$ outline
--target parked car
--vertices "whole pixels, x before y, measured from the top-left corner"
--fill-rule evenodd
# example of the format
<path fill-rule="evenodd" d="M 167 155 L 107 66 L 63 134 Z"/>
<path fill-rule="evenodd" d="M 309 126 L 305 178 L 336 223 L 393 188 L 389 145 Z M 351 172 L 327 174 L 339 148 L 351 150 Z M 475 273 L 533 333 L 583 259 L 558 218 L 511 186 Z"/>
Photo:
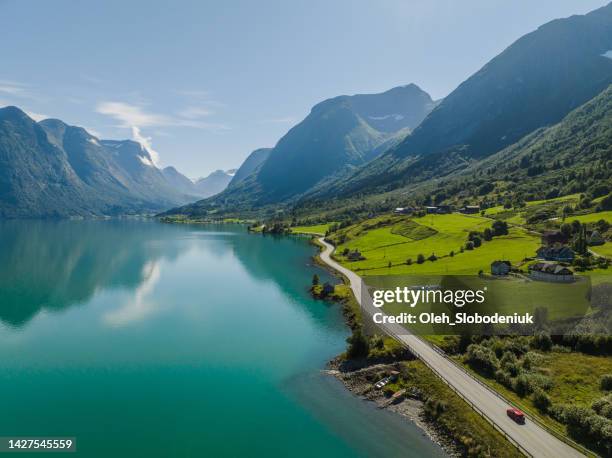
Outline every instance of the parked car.
<path fill-rule="evenodd" d="M 507 409 L 507 415 L 517 423 L 520 424 L 525 424 L 525 418 L 524 414 L 521 410 L 514 408 L 511 408 Z"/>
<path fill-rule="evenodd" d="M 385 377 L 374 385 L 376 389 L 381 389 L 388 384 L 391 380 L 391 378 L 389 377 Z"/>

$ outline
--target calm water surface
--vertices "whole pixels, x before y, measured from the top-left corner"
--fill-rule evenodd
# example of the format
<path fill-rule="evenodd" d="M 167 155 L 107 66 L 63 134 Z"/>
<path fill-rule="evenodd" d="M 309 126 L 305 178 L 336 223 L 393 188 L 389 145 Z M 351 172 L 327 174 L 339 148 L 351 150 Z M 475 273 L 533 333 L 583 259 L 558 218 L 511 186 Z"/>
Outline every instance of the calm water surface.
<path fill-rule="evenodd" d="M 303 239 L 252 236 L 242 226 L 174 226 L 144 221 L 0 221 L 0 436 L 21 435 L 76 436 L 79 456 L 267 456 L 441 456 L 440 450 L 422 436 L 416 427 L 351 396 L 334 379 L 319 373 L 327 360 L 344 349 L 347 332 L 338 306 L 312 300 L 305 290 L 314 272 L 325 278 L 326 274 L 309 263 L 314 250 Z"/>

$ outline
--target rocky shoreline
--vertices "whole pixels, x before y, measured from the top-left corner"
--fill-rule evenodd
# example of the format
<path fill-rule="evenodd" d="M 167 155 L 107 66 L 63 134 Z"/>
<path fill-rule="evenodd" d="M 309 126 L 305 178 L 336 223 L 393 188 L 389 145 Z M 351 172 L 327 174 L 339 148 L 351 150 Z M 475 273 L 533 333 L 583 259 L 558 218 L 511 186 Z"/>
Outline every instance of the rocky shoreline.
<path fill-rule="evenodd" d="M 464 455 L 451 440 L 437 428 L 435 423 L 427 418 L 424 412 L 424 404 L 421 393 L 416 387 L 406 391 L 403 395 L 392 398 L 391 394 L 383 389 L 379 389 L 374 386 L 377 382 L 387 377 L 397 374 L 402 370 L 399 362 L 366 364 L 351 363 L 339 357 L 328 363 L 328 368 L 325 372 L 341 381 L 350 392 L 364 400 L 374 402 L 379 408 L 388 410 L 395 413 L 417 425 L 430 440 L 440 446 L 449 457 L 459 457 Z"/>

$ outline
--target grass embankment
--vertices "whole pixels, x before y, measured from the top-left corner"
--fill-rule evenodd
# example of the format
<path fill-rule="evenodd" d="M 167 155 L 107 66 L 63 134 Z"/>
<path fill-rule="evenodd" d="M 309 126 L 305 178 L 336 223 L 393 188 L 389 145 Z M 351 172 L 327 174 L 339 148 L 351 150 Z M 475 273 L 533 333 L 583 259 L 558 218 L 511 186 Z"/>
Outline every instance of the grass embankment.
<path fill-rule="evenodd" d="M 301 234 L 319 235 L 324 236 L 329 228 L 330 226 L 334 224 L 332 221 L 328 223 L 318 224 L 314 225 L 296 226 L 291 227 L 290 229 L 292 233 Z"/>
<path fill-rule="evenodd" d="M 463 450 L 466 456 L 519 457 L 524 456 L 510 443 L 486 420 L 477 413 L 462 399 L 458 396 L 425 365 L 418 360 L 403 363 L 405 370 L 402 370 L 398 382 L 388 386 L 389 390 L 395 391 L 405 389 L 409 392 L 417 390 L 425 404 L 424 411 L 425 417 L 434 422 L 436 426 L 442 432 L 453 439 Z"/>
<path fill-rule="evenodd" d="M 473 215 L 449 214 L 447 215 L 428 215 L 421 217 L 393 216 L 382 216 L 339 230 L 330 236 L 337 246 L 335 258 L 342 264 L 364 276 L 371 275 L 384 275 L 413 274 L 417 275 L 460 274 L 475 275 L 481 270 L 488 271 L 492 261 L 501 259 L 510 261 L 515 264 L 534 254 L 539 245 L 538 237 L 521 228 L 511 228 L 507 235 L 495 237 L 472 250 L 464 249 L 470 231 L 481 232 L 492 225 L 492 219 Z M 346 250 L 351 251 L 358 250 L 365 259 L 358 261 L 350 261 L 348 256 L 341 255 Z M 427 259 L 433 254 L 438 260 L 418 263 L 418 257 L 421 253 Z"/>

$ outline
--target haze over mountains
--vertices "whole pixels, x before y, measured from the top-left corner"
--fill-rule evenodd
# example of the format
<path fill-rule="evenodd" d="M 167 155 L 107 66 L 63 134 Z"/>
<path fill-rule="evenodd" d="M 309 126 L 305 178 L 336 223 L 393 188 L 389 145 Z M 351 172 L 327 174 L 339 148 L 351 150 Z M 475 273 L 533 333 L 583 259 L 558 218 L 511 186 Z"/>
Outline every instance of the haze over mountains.
<path fill-rule="evenodd" d="M 21 110 L 15 107 L 0 108 L 0 217 L 49 217 L 92 216 L 147 213 L 160 211 L 176 205 L 195 200 L 197 195 L 186 192 L 165 176 L 169 175 L 156 167 L 148 151 L 139 143 L 129 140 L 100 140 L 80 127 L 70 126 L 57 119 L 48 119 L 37 123 Z M 186 179 L 174 171 L 173 180 Z"/>

